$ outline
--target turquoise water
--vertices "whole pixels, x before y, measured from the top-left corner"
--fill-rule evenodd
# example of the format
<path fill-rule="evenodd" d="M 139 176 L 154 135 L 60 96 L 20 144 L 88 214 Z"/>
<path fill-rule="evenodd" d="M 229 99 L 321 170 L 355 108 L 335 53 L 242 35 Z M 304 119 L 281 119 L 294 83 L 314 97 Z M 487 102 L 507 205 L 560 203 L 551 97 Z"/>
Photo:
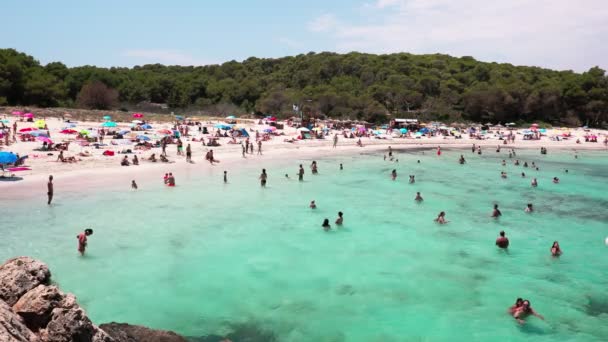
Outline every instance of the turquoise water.
<path fill-rule="evenodd" d="M 169 190 L 158 183 L 141 184 L 139 192 L 107 190 L 82 194 L 60 193 L 53 208 L 48 208 L 38 199 L 1 204 L 0 259 L 24 254 L 40 258 L 50 265 L 54 279 L 66 291 L 74 292 L 95 323 L 122 321 L 173 330 L 187 336 L 226 335 L 236 330 L 238 340 L 279 341 L 605 341 L 608 334 L 608 247 L 603 243 L 608 234 L 608 158 L 601 152 L 579 152 L 580 158 L 575 160 L 572 153 L 541 155 L 536 151 L 518 151 L 518 159 L 537 162 L 541 171 L 499 164 L 507 155 L 488 152 L 481 157 L 468 151 L 445 151 L 439 159 L 433 152 L 396 152 L 399 163 L 384 162 L 381 155 L 355 155 L 318 160 L 320 174 L 312 177 L 307 166 L 304 184 L 294 180 L 299 162 L 308 166 L 311 160 L 294 160 L 230 170 L 230 184 L 222 184 L 222 167 L 177 176 L 178 187 Z M 546 321 L 531 317 L 522 327 L 505 313 L 516 297 L 527 298 Z M 77 256 L 75 235 L 88 225 L 95 230 L 84 258 Z M 325 232 L 320 228 L 324 217 L 334 221 L 338 211 L 344 211 L 345 227 Z M 504 229 L 512 242 L 507 254 L 493 246 L 499 231 Z M 261 166 L 269 169 L 268 189 L 260 189 L 257 179 Z M 564 252 L 560 259 L 550 257 L 549 248 L 558 239 Z M 449 224 L 438 226 L 432 221 L 441 210 L 446 211 Z M 498 203 L 504 216 L 495 221 L 489 217 L 494 203 Z M 535 203 L 536 213 L 526 214 L 523 210 L 527 202 Z M 530 176 L 539 178 L 539 188 L 530 188 Z M 460 166 L 456 160 L 462 152 L 469 162 Z M 426 199 L 420 204 L 414 202 L 416 190 Z M 395 167 L 400 177 L 391 182 L 390 171 Z M 416 174 L 416 184 L 408 184 L 408 174 Z M 319 208 L 313 211 L 307 206 L 314 198 Z M 561 184 L 550 183 L 553 176 L 560 176 Z M 500 179 L 502 169 L 508 172 L 509 179 Z M 529 175 L 523 180 L 518 174 L 523 170 Z M 346 168 L 339 172 L 338 163 Z"/>

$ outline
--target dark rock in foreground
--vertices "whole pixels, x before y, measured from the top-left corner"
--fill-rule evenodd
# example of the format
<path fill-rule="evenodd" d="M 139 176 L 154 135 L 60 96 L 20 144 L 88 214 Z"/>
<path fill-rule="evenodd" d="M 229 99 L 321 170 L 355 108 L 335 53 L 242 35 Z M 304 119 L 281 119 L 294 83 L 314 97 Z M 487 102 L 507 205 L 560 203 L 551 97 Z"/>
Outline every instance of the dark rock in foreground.
<path fill-rule="evenodd" d="M 20 257 L 9 260 L 0 267 L 0 342 L 187 342 L 184 338 L 172 332 L 148 329 L 144 327 L 125 324 L 113 323 L 102 325 L 109 330 L 107 332 L 93 324 L 84 311 L 77 303 L 74 295 L 62 293 L 58 287 L 50 285 L 50 271 L 44 263 L 28 257 Z"/>

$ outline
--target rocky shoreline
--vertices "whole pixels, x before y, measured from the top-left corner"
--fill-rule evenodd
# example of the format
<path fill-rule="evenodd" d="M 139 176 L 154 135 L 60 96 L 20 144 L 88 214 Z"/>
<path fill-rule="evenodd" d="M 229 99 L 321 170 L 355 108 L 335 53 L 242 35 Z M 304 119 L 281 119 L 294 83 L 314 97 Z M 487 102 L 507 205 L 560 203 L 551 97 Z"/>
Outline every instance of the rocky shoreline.
<path fill-rule="evenodd" d="M 27 257 L 19 257 L 8 260 L 0 266 L 0 342 L 145 342 L 187 342 L 186 338 L 169 331 L 155 330 L 140 326 L 112 322 L 98 326 L 92 323 L 84 311 L 78 304 L 74 295 L 63 293 L 58 287 L 51 284 L 51 273 L 47 265 L 37 260 Z"/>

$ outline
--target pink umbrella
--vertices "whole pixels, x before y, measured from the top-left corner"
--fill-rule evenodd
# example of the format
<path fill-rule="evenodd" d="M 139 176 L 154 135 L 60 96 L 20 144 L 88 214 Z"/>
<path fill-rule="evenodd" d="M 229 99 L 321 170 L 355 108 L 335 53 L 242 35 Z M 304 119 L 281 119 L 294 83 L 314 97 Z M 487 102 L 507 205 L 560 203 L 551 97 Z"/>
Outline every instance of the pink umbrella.
<path fill-rule="evenodd" d="M 28 128 L 24 128 L 19 130 L 19 132 L 28 132 L 38 130 L 35 128 L 30 127 Z"/>
<path fill-rule="evenodd" d="M 26 113 L 22 115 L 25 117 L 28 118 L 32 118 L 35 116 L 31 113 Z"/>
<path fill-rule="evenodd" d="M 65 134 L 75 134 L 79 133 L 75 130 L 71 129 L 65 129 L 61 131 L 60 132 L 60 133 Z"/>
<path fill-rule="evenodd" d="M 52 140 L 47 137 L 42 136 L 38 136 L 37 139 L 38 140 L 44 142 L 46 142 L 48 144 L 53 144 Z"/>
<path fill-rule="evenodd" d="M 143 118 L 143 114 L 139 113 L 134 113 L 133 116 L 133 118 Z"/>
<path fill-rule="evenodd" d="M 12 114 L 15 115 L 19 116 L 23 115 L 23 113 L 19 111 L 13 111 Z"/>

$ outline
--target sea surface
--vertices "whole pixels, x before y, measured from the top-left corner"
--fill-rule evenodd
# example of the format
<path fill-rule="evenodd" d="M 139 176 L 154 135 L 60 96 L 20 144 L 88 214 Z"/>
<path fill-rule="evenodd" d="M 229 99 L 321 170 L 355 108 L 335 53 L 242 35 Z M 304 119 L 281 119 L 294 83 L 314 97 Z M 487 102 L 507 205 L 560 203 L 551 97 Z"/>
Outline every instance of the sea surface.
<path fill-rule="evenodd" d="M 95 323 L 125 322 L 172 330 L 200 341 L 217 341 L 225 335 L 236 341 L 602 341 L 608 340 L 608 225 L 608 158 L 606 152 L 567 152 L 520 151 L 510 160 L 505 149 L 500 154 L 488 149 L 480 156 L 468 150 L 446 150 L 439 158 L 433 150 L 394 151 L 399 162 L 384 161 L 382 154 L 362 154 L 317 160 L 320 174 L 312 176 L 309 167 L 311 160 L 287 160 L 244 167 L 228 171 L 229 183 L 223 184 L 221 165 L 177 175 L 177 188 L 163 187 L 161 171 L 157 182 L 141 183 L 138 192 L 125 187 L 64 192 L 57 188 L 56 203 L 49 208 L 41 198 L 2 203 L 0 207 L 0 260 L 25 254 L 47 262 L 62 290 L 74 293 Z M 517 297 L 525 297 L 546 320 L 531 317 L 521 326 L 505 312 Z M 85 228 L 94 228 L 85 257 L 78 256 L 76 235 Z M 493 245 L 500 230 L 505 230 L 511 244 L 507 252 Z M 269 172 L 268 187 L 262 190 L 258 178 L 262 166 Z M 564 253 L 559 259 L 550 256 L 550 246 L 558 240 Z M 517 160 L 537 163 L 539 170 L 512 165 Z M 306 168 L 305 182 L 298 182 L 296 173 L 301 162 Z M 344 227 L 337 228 L 333 223 L 339 210 L 344 212 Z M 496 220 L 490 217 L 493 205 L 497 203 L 504 216 Z M 432 222 L 440 211 L 446 211 L 447 225 Z M 320 226 L 326 217 L 333 225 L 327 233 Z M 527 203 L 534 203 L 535 213 L 523 212 Z M 423 195 L 423 203 L 413 201 L 417 190 Z M 538 177 L 539 187 L 530 187 L 531 177 Z M 397 181 L 389 179 L 392 168 L 398 171 Z M 458 155 L 463 154 L 468 163 L 459 166 Z M 318 204 L 316 211 L 307 207 L 312 199 Z M 407 175 L 415 175 L 416 183 L 409 184 Z M 500 171 L 507 171 L 508 179 L 501 179 Z M 560 185 L 550 181 L 557 175 Z"/>

